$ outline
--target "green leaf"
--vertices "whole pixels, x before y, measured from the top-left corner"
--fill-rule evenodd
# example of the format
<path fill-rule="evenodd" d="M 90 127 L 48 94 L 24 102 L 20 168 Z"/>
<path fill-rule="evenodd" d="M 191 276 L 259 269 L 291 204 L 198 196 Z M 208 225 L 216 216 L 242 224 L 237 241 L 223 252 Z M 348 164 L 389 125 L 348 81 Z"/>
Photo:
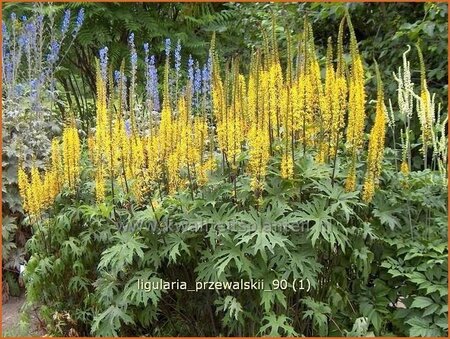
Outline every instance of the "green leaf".
<path fill-rule="evenodd" d="M 433 300 L 427 297 L 425 297 L 419 296 L 415 298 L 411 305 L 411 308 L 416 308 L 423 309 L 433 304 L 434 304 Z"/>
<path fill-rule="evenodd" d="M 116 337 L 120 334 L 117 332 L 120 328 L 122 323 L 130 325 L 134 323 L 133 319 L 121 308 L 115 305 L 110 305 L 105 311 L 94 317 L 91 331 L 94 335 L 99 336 L 112 336 Z"/>
<path fill-rule="evenodd" d="M 231 296 L 226 296 L 224 300 L 223 308 L 224 312 L 228 310 L 230 318 L 235 318 L 237 321 L 242 310 L 242 306 L 237 300 L 237 299 Z"/>
<path fill-rule="evenodd" d="M 428 318 L 424 318 L 414 317 L 405 322 L 411 326 L 409 330 L 409 335 L 412 337 L 439 337 L 443 335 L 443 334 L 436 325 L 431 322 Z"/>
<path fill-rule="evenodd" d="M 98 267 L 100 269 L 110 269 L 114 273 L 124 270 L 126 265 L 132 264 L 135 255 L 143 259 L 144 255 L 143 249 L 147 248 L 147 246 L 137 240 L 142 240 L 142 237 L 137 237 L 130 233 L 127 233 L 114 236 L 114 239 L 119 243 L 107 249 L 101 254 L 101 258 Z"/>
<path fill-rule="evenodd" d="M 244 244 L 251 244 L 253 248 L 253 254 L 260 252 L 263 258 L 267 261 L 267 254 L 266 249 L 274 255 L 275 248 L 278 246 L 288 252 L 286 245 L 293 245 L 291 241 L 289 241 L 287 237 L 281 234 L 271 230 L 267 230 L 263 228 L 259 228 L 256 230 L 250 230 L 236 235 L 235 239 L 238 240 L 237 245 Z"/>
<path fill-rule="evenodd" d="M 278 289 L 276 290 L 263 290 L 259 293 L 261 293 L 261 300 L 260 304 L 264 307 L 265 312 L 269 312 L 273 308 L 277 301 L 284 309 L 287 307 L 287 301 L 286 296 L 283 291 L 284 290 Z"/>
<path fill-rule="evenodd" d="M 159 289 L 153 290 L 155 289 L 147 290 L 146 287 L 148 284 L 151 287 L 152 282 L 156 282 L 160 280 L 151 269 L 144 269 L 146 270 L 139 271 L 128 281 L 123 290 L 121 298 L 123 304 L 129 303 L 133 305 L 142 307 L 147 308 L 148 302 L 150 300 L 153 306 L 157 306 L 159 300 L 160 300 L 162 291 Z"/>
<path fill-rule="evenodd" d="M 328 336 L 328 317 L 331 313 L 331 308 L 325 303 L 313 300 L 311 297 L 307 297 L 302 300 L 303 304 L 304 303 L 308 310 L 304 312 L 302 319 L 312 319 L 314 326 L 317 330 L 320 336 Z"/>
<path fill-rule="evenodd" d="M 266 335 L 270 337 L 289 336 L 296 336 L 297 334 L 292 326 L 289 324 L 290 320 L 287 316 L 283 315 L 278 316 L 271 312 L 263 318 L 262 323 L 264 324 L 260 328 L 258 335 Z"/>
<path fill-rule="evenodd" d="M 189 255 L 189 245 L 184 241 L 184 237 L 188 238 L 190 234 L 186 233 L 170 233 L 165 236 L 165 248 L 161 249 L 164 254 L 169 256 L 169 262 L 177 262 L 177 257 L 181 256 L 182 251 L 187 255 Z"/>

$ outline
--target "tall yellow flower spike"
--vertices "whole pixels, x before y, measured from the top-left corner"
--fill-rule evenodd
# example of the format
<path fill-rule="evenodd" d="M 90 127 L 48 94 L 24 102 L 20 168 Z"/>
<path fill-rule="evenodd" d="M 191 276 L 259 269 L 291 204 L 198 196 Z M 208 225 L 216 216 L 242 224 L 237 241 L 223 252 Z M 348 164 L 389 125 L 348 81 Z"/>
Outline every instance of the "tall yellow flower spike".
<path fill-rule="evenodd" d="M 346 136 L 347 147 L 350 149 L 352 160 L 351 166 L 346 184 L 347 191 L 353 191 L 356 187 L 355 169 L 358 151 L 362 148 L 363 144 L 365 117 L 365 97 L 366 97 L 364 85 L 364 71 L 361 56 L 358 49 L 356 37 L 350 18 L 347 13 L 347 21 L 350 32 L 351 69 L 349 83 L 348 120 Z"/>
<path fill-rule="evenodd" d="M 375 190 L 377 187 L 383 159 L 386 130 L 386 126 L 387 114 L 384 103 L 384 97 L 383 86 L 379 72 L 378 66 L 376 63 L 377 83 L 377 97 L 375 121 L 370 134 L 368 153 L 367 166 L 362 196 L 365 202 L 370 202 L 374 196 Z"/>
<path fill-rule="evenodd" d="M 81 149 L 79 137 L 77 128 L 76 127 L 73 118 L 70 123 L 64 128 L 63 133 L 62 139 L 63 159 L 63 172 L 64 182 L 70 189 L 74 189 L 77 183 L 79 177 L 80 171 L 80 159 Z"/>
<path fill-rule="evenodd" d="M 30 200 L 29 191 L 30 187 L 29 178 L 27 174 L 24 170 L 22 166 L 23 165 L 19 165 L 18 172 L 18 183 L 19 193 L 21 197 L 22 201 L 22 206 L 25 212 L 29 214 L 30 208 Z"/>
<path fill-rule="evenodd" d="M 435 120 L 434 103 L 434 97 L 432 98 L 429 91 L 427 86 L 425 66 L 422 53 L 419 45 L 416 45 L 419 57 L 420 64 L 421 82 L 421 89 L 420 96 L 417 101 L 417 105 L 418 107 L 417 111 L 419 119 L 421 125 L 422 141 L 422 151 L 424 159 L 424 163 L 425 169 L 427 166 L 426 162 L 427 158 L 427 152 L 428 148 L 432 143 L 434 136 L 433 125 Z"/>

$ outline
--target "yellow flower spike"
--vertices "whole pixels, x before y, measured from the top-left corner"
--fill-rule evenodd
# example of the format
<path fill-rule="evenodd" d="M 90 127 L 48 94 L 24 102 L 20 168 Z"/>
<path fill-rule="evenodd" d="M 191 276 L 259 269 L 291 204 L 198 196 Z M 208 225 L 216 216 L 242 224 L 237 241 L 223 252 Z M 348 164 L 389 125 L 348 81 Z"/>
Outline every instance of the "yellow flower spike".
<path fill-rule="evenodd" d="M 105 197 L 105 176 L 102 164 L 96 168 L 95 177 L 95 189 L 96 201 L 99 203 L 103 201 Z"/>
<path fill-rule="evenodd" d="M 178 155 L 175 151 L 174 153 L 170 154 L 167 160 L 167 164 L 168 184 L 168 190 L 169 194 L 174 194 L 180 186 L 181 182 L 181 180 L 179 170 L 179 162 Z"/>
<path fill-rule="evenodd" d="M 88 153 L 89 158 L 94 164 L 95 158 L 96 149 L 95 140 L 95 136 L 92 134 L 90 134 L 87 139 Z"/>
<path fill-rule="evenodd" d="M 336 83 L 334 67 L 333 66 L 333 51 L 330 37 L 328 41 L 325 75 L 325 86 L 319 101 L 321 114 L 321 120 L 320 124 L 321 136 L 319 144 L 319 151 L 317 157 L 317 162 L 324 163 L 328 157 L 332 140 L 333 132 L 333 123 L 335 107 L 333 106 L 336 93 L 336 88 L 335 83 Z"/>
<path fill-rule="evenodd" d="M 33 216 L 38 217 L 41 213 L 44 207 L 45 200 L 43 200 L 44 196 L 43 188 L 43 184 L 41 178 L 38 168 L 34 164 L 31 170 L 31 181 L 29 199 L 30 199 L 29 206 L 30 214 Z"/>
<path fill-rule="evenodd" d="M 362 196 L 363 201 L 367 203 L 371 202 L 375 193 L 375 185 L 373 176 L 370 175 L 370 176 L 366 178 L 366 180 L 364 184 Z"/>
<path fill-rule="evenodd" d="M 409 173 L 410 169 L 409 170 L 409 165 L 407 160 L 409 145 L 409 133 L 404 133 L 403 128 L 400 135 L 401 139 L 402 151 L 402 161 L 400 169 L 400 172 L 406 175 Z"/>
<path fill-rule="evenodd" d="M 132 193 L 137 203 L 142 203 L 145 192 L 146 192 L 145 183 L 142 176 L 140 177 L 138 177 L 134 178 L 131 188 Z"/>
<path fill-rule="evenodd" d="M 45 196 L 45 203 L 44 208 L 46 209 L 48 208 L 54 203 L 55 199 L 59 192 L 57 174 L 53 170 L 49 170 L 44 173 L 43 186 L 43 188 Z"/>
<path fill-rule="evenodd" d="M 294 167 L 291 155 L 286 152 L 285 152 L 282 157 L 281 166 L 281 177 L 284 179 L 293 179 Z"/>
<path fill-rule="evenodd" d="M 200 187 L 206 184 L 208 178 L 208 174 L 214 171 L 217 167 L 216 159 L 212 156 L 210 156 L 208 160 L 207 160 L 202 164 L 197 177 L 197 183 Z"/>
<path fill-rule="evenodd" d="M 248 135 L 249 153 L 248 172 L 252 178 L 251 185 L 252 188 L 255 192 L 261 190 L 263 187 L 264 180 L 267 170 L 267 164 L 269 159 L 270 153 L 270 140 L 267 128 L 259 129 L 255 126 L 253 126 Z"/>
<path fill-rule="evenodd" d="M 356 174 L 355 161 L 352 161 L 352 165 L 351 163 L 346 179 L 345 184 L 345 190 L 348 192 L 354 191 L 356 188 Z"/>
<path fill-rule="evenodd" d="M 252 125 L 257 124 L 258 119 L 257 115 L 258 99 L 258 81 L 257 83 L 258 78 L 259 58 L 259 52 L 257 52 L 256 56 L 252 57 L 250 68 L 250 73 L 248 81 L 247 92 L 247 115 L 248 120 L 246 128 L 246 133 L 250 129 Z"/>
<path fill-rule="evenodd" d="M 80 167 L 81 149 L 78 131 L 73 121 L 69 124 L 64 127 L 62 139 L 63 159 L 63 171 L 64 183 L 67 184 L 70 189 L 74 189 L 79 177 L 80 171 Z"/>
<path fill-rule="evenodd" d="M 113 168 L 115 155 L 112 150 L 117 143 L 117 139 L 114 143 L 111 136 L 114 132 L 114 125 L 111 120 L 111 116 L 108 114 L 107 95 L 106 85 L 101 75 L 99 65 L 97 60 L 97 68 L 96 79 L 97 91 L 96 114 L 96 129 L 93 141 L 90 142 L 93 153 L 93 164 L 95 168 L 95 194 L 97 202 L 103 201 L 105 196 L 105 184 L 108 174 L 111 175 L 115 172 Z M 71 187 L 74 184 L 70 183 Z"/>
<path fill-rule="evenodd" d="M 18 184 L 20 196 L 22 200 L 22 206 L 23 208 L 26 213 L 30 212 L 30 200 L 29 193 L 30 187 L 29 178 L 27 174 L 21 165 L 19 165 L 18 174 Z"/>
<path fill-rule="evenodd" d="M 363 144 L 365 117 L 366 119 L 365 106 L 366 97 L 364 85 L 364 70 L 361 56 L 358 49 L 357 42 L 354 30 L 349 16 L 347 14 L 347 21 L 350 32 L 350 42 L 351 68 L 348 91 L 349 91 L 348 108 L 348 119 L 346 135 L 346 140 L 347 146 L 350 150 L 353 162 L 357 161 L 357 152 L 362 149 Z M 349 179 L 350 182 L 355 180 Z M 353 163 L 352 166 L 357 165 Z M 349 188 L 352 185 L 348 185 Z"/>
<path fill-rule="evenodd" d="M 375 121 L 370 134 L 369 143 L 367 165 L 364 187 L 363 188 L 363 200 L 366 202 L 370 202 L 373 197 L 375 189 L 378 184 L 378 179 L 381 172 L 381 168 L 383 157 L 385 140 L 386 130 L 387 114 L 384 103 L 384 97 L 383 86 L 379 72 L 378 66 L 375 62 L 377 77 L 377 97 Z"/>
<path fill-rule="evenodd" d="M 52 202 L 53 202 L 60 191 L 58 176 L 57 172 L 56 172 L 52 170 L 49 174 L 51 179 L 50 180 L 50 187 L 49 191 L 51 192 L 51 198 Z"/>
<path fill-rule="evenodd" d="M 156 181 L 160 178 L 161 172 L 160 159 L 160 155 L 158 147 L 159 143 L 157 136 L 152 136 L 148 138 L 146 146 L 147 173 L 149 181 Z"/>
<path fill-rule="evenodd" d="M 223 89 L 219 74 L 213 76 L 213 104 L 217 127 L 217 139 L 219 147 L 224 154 L 228 163 L 234 171 L 237 167 L 236 160 L 242 149 L 242 144 L 245 139 L 244 135 L 245 131 L 245 121 L 243 95 L 245 91 L 244 80 L 240 75 L 238 71 L 238 63 L 233 60 L 232 71 L 227 77 L 225 83 L 230 85 L 230 104 L 224 104 L 226 95 L 226 90 Z M 214 91 L 222 92 L 214 94 Z"/>
<path fill-rule="evenodd" d="M 420 64 L 421 82 L 421 91 L 420 96 L 418 99 L 418 110 L 417 110 L 420 123 L 421 123 L 422 139 L 422 151 L 424 158 L 424 168 L 428 167 L 426 163 L 428 146 L 432 145 L 434 137 L 433 125 L 435 120 L 434 103 L 434 95 L 432 99 L 429 91 L 427 86 L 425 66 L 422 53 L 420 48 L 418 44 L 416 46 L 418 52 Z"/>
<path fill-rule="evenodd" d="M 401 165 L 400 170 L 403 175 L 408 175 L 409 173 L 409 167 L 407 162 L 406 161 L 402 161 Z"/>
<path fill-rule="evenodd" d="M 305 73 L 300 73 L 292 91 L 293 113 L 293 132 L 297 135 L 296 139 L 302 141 L 302 143 L 305 138 L 306 114 L 306 82 Z"/>
<path fill-rule="evenodd" d="M 54 138 L 52 139 L 51 148 L 51 171 L 55 173 L 56 175 L 56 181 L 58 189 L 60 189 L 62 185 L 63 181 L 59 179 L 63 177 L 63 165 L 62 160 L 61 147 L 59 138 Z"/>
<path fill-rule="evenodd" d="M 329 137 L 329 144 L 327 157 L 334 160 L 337 156 L 339 142 L 345 122 L 345 116 L 347 109 L 347 97 L 348 91 L 347 84 L 347 80 L 345 76 L 345 67 L 343 47 L 343 33 L 344 19 L 342 19 L 339 29 L 337 48 L 337 66 L 334 79 L 331 97 L 331 113 L 332 117 L 331 122 L 331 129 Z M 355 182 L 356 177 L 351 180 Z"/>

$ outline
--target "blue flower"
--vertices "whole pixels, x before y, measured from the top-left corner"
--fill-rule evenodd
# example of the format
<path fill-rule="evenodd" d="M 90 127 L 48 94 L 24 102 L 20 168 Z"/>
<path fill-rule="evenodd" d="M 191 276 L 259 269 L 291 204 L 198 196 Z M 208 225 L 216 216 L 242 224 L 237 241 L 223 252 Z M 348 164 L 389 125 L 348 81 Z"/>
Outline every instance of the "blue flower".
<path fill-rule="evenodd" d="M 134 92 L 130 94 L 134 97 L 135 80 L 136 78 L 137 62 L 138 58 L 135 46 L 134 36 L 134 32 L 129 35 L 128 41 L 131 52 L 130 56 L 131 70 L 131 87 L 133 91 Z"/>
<path fill-rule="evenodd" d="M 145 55 L 144 59 L 145 63 L 147 66 L 148 68 L 149 58 L 149 45 L 148 43 L 144 43 L 143 46 Z"/>
<path fill-rule="evenodd" d="M 20 97 L 21 96 L 23 95 L 25 91 L 24 88 L 23 84 L 17 84 L 15 88 L 16 95 Z"/>
<path fill-rule="evenodd" d="M 160 105 L 158 89 L 158 75 L 154 55 L 152 55 L 149 60 L 147 64 L 146 83 L 146 95 L 147 99 L 151 102 L 153 106 L 152 109 L 155 111 L 160 111 Z"/>
<path fill-rule="evenodd" d="M 193 85 L 194 77 L 194 69 L 193 71 L 194 60 L 193 60 L 191 55 L 189 55 L 188 64 L 188 79 L 191 86 Z"/>
<path fill-rule="evenodd" d="M 74 29 L 72 33 L 72 36 L 75 37 L 78 33 L 84 21 L 84 18 L 85 12 L 84 8 L 81 8 L 78 13 Z"/>
<path fill-rule="evenodd" d="M 130 46 L 134 46 L 134 34 L 133 32 L 129 35 L 128 39 L 128 43 Z"/>
<path fill-rule="evenodd" d="M 61 27 L 61 33 L 64 35 L 68 30 L 70 23 L 70 21 L 71 13 L 69 9 L 64 12 L 64 15 Z"/>
<path fill-rule="evenodd" d="M 2 22 L 2 34 L 4 39 L 7 38 L 8 34 L 8 32 L 5 22 Z"/>
<path fill-rule="evenodd" d="M 33 110 L 38 110 L 39 106 L 39 94 L 38 96 L 39 91 L 38 91 L 41 84 L 40 80 L 36 78 L 29 80 L 30 90 L 30 94 L 29 92 L 30 98 L 30 100 L 32 107 Z"/>
<path fill-rule="evenodd" d="M 35 50 L 37 46 L 37 33 L 36 26 L 34 22 L 30 22 L 26 24 L 25 29 L 25 33 L 26 31 L 29 47 L 30 49 L 34 49 Z"/>
<path fill-rule="evenodd" d="M 100 68 L 102 77 L 105 82 L 106 82 L 107 76 L 108 53 L 108 49 L 109 48 L 105 47 L 101 49 L 100 49 L 99 53 L 100 61 Z"/>
<path fill-rule="evenodd" d="M 170 38 L 167 38 L 165 41 L 165 49 L 166 57 L 169 57 L 171 48 L 171 42 Z"/>
<path fill-rule="evenodd" d="M 2 23 L 2 36 L 3 44 L 2 46 L 3 54 L 5 54 L 5 52 L 9 50 L 9 33 L 7 29 L 6 25 L 3 21 Z"/>
<path fill-rule="evenodd" d="M 127 92 L 128 94 L 127 87 L 127 77 L 123 74 L 121 74 L 120 81 L 121 86 L 122 90 L 121 96 L 122 98 L 122 107 L 124 111 L 127 109 Z"/>
<path fill-rule="evenodd" d="M 121 78 L 121 72 L 117 70 L 115 70 L 114 73 L 114 82 L 116 86 L 118 85 Z"/>
<path fill-rule="evenodd" d="M 9 52 L 7 55 L 5 52 L 4 57 L 4 59 L 2 63 L 2 64 L 4 68 L 3 76 L 5 77 L 5 82 L 6 84 L 10 84 L 13 80 L 13 65 L 10 59 Z"/>
<path fill-rule="evenodd" d="M 129 119 L 128 118 L 125 122 L 125 128 L 127 136 L 130 136 L 131 134 L 131 124 Z"/>
<path fill-rule="evenodd" d="M 209 92 L 210 88 L 210 79 L 211 81 L 210 71 L 208 67 L 208 63 L 204 64 L 202 72 L 202 92 L 203 94 L 207 94 Z"/>
<path fill-rule="evenodd" d="M 194 95 L 193 99 L 193 103 L 195 107 L 199 107 L 199 99 L 198 95 L 199 95 L 201 91 L 202 77 L 202 73 L 199 64 L 198 60 L 195 65 L 194 74 L 193 94 Z"/>
<path fill-rule="evenodd" d="M 133 70 L 134 69 L 136 68 L 137 60 L 137 55 L 136 51 L 132 51 L 130 59 Z"/>
<path fill-rule="evenodd" d="M 26 34 L 21 34 L 18 38 L 18 44 L 21 49 L 23 47 L 29 44 L 27 42 L 27 38 Z"/>
<path fill-rule="evenodd" d="M 181 65 L 181 47 L 180 40 L 178 40 L 177 45 L 174 52 L 175 65 L 176 77 L 178 78 Z"/>
<path fill-rule="evenodd" d="M 43 15 L 39 15 L 37 18 L 36 23 L 38 28 L 41 28 L 43 25 L 44 16 Z"/>
<path fill-rule="evenodd" d="M 48 55 L 47 56 L 47 60 L 50 64 L 54 64 L 58 59 L 58 55 L 60 50 L 60 43 L 57 41 L 53 39 L 50 43 L 50 51 Z"/>
<path fill-rule="evenodd" d="M 200 92 L 201 86 L 202 76 L 198 61 L 197 61 L 195 66 L 194 83 L 194 93 L 196 93 Z"/>

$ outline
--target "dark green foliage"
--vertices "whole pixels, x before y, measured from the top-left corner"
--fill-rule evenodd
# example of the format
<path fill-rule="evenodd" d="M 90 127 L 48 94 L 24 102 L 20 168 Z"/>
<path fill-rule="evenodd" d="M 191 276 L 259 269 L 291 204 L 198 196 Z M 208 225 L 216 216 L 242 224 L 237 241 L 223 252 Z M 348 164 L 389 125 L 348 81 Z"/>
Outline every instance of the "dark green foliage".
<path fill-rule="evenodd" d="M 252 193 L 248 191 L 245 175 L 238 181 L 236 199 L 233 186 L 227 184 L 228 174 L 219 169 L 207 185 L 192 197 L 189 191 L 161 197 L 159 192 L 152 192 L 146 201 L 153 199 L 154 206 L 137 204 L 116 189 L 117 200 L 114 208 L 110 199 L 99 205 L 94 204 L 89 182 L 85 182 L 74 198 L 61 194 L 54 215 L 47 223 L 34 226 L 35 234 L 29 242 L 29 248 L 33 255 L 25 271 L 29 297 L 46 305 L 50 334 L 67 335 L 56 327 L 51 317 L 56 312 L 67 312 L 75 322 L 65 330 L 73 328 L 81 335 L 120 336 L 184 335 L 281 336 L 305 335 L 309 336 L 382 335 L 420 335 L 445 336 L 447 332 L 447 246 L 445 192 L 431 171 L 412 173 L 409 179 L 387 168 L 383 174 L 390 191 L 379 191 L 370 207 L 360 203 L 359 192 L 347 193 L 343 190 L 343 179 L 339 172 L 333 185 L 329 176 L 331 169 L 326 165 L 318 165 L 308 156 L 297 155 L 296 162 L 300 180 L 288 181 L 281 179 L 274 165 L 264 192 L 262 205 L 256 207 Z M 197 283 L 264 280 L 264 290 L 211 290 L 205 288 L 190 292 L 182 288 L 145 290 L 142 283 L 157 284 L 162 281 L 187 284 L 187 289 L 196 289 Z M 297 280 L 296 292 L 291 286 Z"/>

